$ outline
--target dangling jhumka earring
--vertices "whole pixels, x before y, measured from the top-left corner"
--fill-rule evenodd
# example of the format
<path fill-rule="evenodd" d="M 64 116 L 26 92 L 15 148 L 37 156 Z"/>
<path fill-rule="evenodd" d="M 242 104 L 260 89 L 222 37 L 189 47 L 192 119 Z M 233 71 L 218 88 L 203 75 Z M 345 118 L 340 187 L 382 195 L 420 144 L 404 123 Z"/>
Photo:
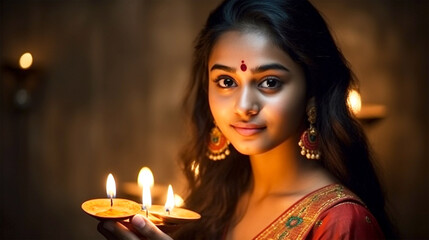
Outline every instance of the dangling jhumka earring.
<path fill-rule="evenodd" d="M 222 160 L 226 158 L 230 153 L 230 151 L 228 147 L 230 143 L 229 141 L 222 133 L 215 124 L 210 133 L 208 145 L 208 149 L 207 154 L 208 158 L 214 161 Z"/>
<path fill-rule="evenodd" d="M 308 120 L 310 124 L 309 128 L 302 134 L 300 140 L 298 144 L 301 148 L 301 155 L 305 156 L 308 159 L 320 159 L 321 155 L 321 153 L 319 149 L 319 146 L 318 133 L 314 125 L 316 121 L 316 107 L 311 107 L 308 112 Z"/>

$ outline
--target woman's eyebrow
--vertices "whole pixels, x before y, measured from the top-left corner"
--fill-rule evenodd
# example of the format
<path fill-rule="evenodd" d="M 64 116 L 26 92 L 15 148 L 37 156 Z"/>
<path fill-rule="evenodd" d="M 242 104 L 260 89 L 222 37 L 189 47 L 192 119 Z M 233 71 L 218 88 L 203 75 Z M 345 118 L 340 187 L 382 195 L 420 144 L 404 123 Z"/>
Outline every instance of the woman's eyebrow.
<path fill-rule="evenodd" d="M 285 71 L 290 72 L 290 70 L 284 66 L 280 64 L 274 63 L 272 64 L 262 65 L 252 69 L 251 71 L 255 73 L 260 73 L 269 70 L 281 70 Z"/>
<path fill-rule="evenodd" d="M 285 71 L 290 72 L 290 70 L 282 65 L 281 64 L 273 63 L 271 64 L 262 65 L 252 69 L 251 71 L 255 73 L 259 73 L 270 70 L 281 70 Z M 236 68 L 231 67 L 219 64 L 215 64 L 211 67 L 210 71 L 217 70 L 223 70 L 228 72 L 235 73 L 236 72 Z"/>
<path fill-rule="evenodd" d="M 211 67 L 210 71 L 217 70 L 223 70 L 228 72 L 235 73 L 236 71 L 236 69 L 234 68 L 219 64 L 215 64 Z"/>

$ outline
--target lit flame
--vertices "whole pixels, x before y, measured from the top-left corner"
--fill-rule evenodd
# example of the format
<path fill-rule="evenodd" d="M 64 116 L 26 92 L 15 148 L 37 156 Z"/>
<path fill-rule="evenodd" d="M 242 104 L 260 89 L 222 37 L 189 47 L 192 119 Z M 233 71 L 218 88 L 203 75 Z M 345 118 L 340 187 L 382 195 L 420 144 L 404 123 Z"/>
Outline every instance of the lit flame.
<path fill-rule="evenodd" d="M 146 185 L 143 185 L 142 198 L 142 205 L 144 210 L 147 210 L 151 207 L 152 203 L 151 198 L 151 194 L 150 187 Z"/>
<path fill-rule="evenodd" d="M 172 210 L 174 208 L 175 204 L 175 196 L 173 192 L 172 186 L 170 185 L 168 186 L 168 190 L 167 199 L 165 205 L 165 210 L 168 212 Z"/>
<path fill-rule="evenodd" d="M 356 114 L 360 112 L 361 110 L 361 98 L 359 93 L 355 90 L 350 90 L 348 97 L 347 102 L 353 113 Z"/>
<path fill-rule="evenodd" d="M 108 198 L 112 198 L 116 197 L 116 186 L 115 181 L 112 174 L 110 173 L 109 173 L 106 184 L 106 188 L 107 196 Z"/>
<path fill-rule="evenodd" d="M 142 188 L 144 184 L 147 184 L 151 189 L 154 185 L 154 179 L 153 175 L 151 171 L 148 167 L 143 167 L 140 171 L 138 175 L 138 186 Z"/>
<path fill-rule="evenodd" d="M 32 53 L 27 52 L 25 53 L 21 56 L 19 60 L 19 64 L 22 69 L 27 69 L 31 66 L 33 62 L 33 58 L 31 54 Z"/>
<path fill-rule="evenodd" d="M 148 210 L 151 206 L 152 205 L 151 194 L 151 188 L 154 184 L 154 178 L 152 173 L 150 169 L 146 167 L 145 167 L 143 168 L 142 168 L 139 174 L 138 179 L 139 186 L 143 187 L 142 188 L 142 206 L 144 210 Z"/>

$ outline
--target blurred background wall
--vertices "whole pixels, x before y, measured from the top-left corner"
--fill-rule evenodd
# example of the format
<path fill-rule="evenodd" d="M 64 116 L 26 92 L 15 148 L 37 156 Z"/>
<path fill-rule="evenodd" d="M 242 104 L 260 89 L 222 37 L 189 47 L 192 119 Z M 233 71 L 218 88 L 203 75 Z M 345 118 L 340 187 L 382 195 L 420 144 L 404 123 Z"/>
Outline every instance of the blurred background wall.
<path fill-rule="evenodd" d="M 118 197 L 127 195 L 121 188 L 123 183 L 136 181 L 138 172 L 142 166 L 150 166 L 159 185 L 171 183 L 178 193 L 185 194 L 185 185 L 177 164 L 178 152 L 186 136 L 180 102 L 190 69 L 193 40 L 210 12 L 220 1 L 172 0 L 94 1 L 1 0 L 0 5 L 0 155 L 0 239 L 103 239 L 96 231 L 97 221 L 84 214 L 79 205 L 87 199 L 105 197 L 105 179 L 110 171 L 114 174 L 118 187 Z M 377 155 L 394 217 L 404 239 L 429 239 L 428 185 L 429 135 L 428 53 L 429 5 L 425 0 L 312 0 L 330 24 L 338 43 L 359 79 L 363 103 L 384 104 L 388 111 L 386 117 L 364 126 Z M 18 69 L 18 58 L 25 52 L 32 52 L 35 63 L 25 75 Z"/>

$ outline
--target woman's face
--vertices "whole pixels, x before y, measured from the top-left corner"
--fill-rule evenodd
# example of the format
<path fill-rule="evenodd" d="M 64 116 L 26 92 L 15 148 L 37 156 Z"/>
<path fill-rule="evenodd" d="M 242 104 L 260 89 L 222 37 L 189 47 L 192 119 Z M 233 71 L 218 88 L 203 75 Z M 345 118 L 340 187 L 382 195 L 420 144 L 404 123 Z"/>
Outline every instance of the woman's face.
<path fill-rule="evenodd" d="M 299 136 L 304 120 L 306 105 L 306 82 L 302 68 L 291 59 L 289 55 L 273 44 L 265 34 L 256 32 L 246 32 L 230 31 L 221 35 L 212 50 L 208 63 L 209 81 L 209 100 L 210 108 L 216 124 L 237 150 L 243 154 L 252 155 L 264 153 L 291 139 L 295 141 Z"/>

